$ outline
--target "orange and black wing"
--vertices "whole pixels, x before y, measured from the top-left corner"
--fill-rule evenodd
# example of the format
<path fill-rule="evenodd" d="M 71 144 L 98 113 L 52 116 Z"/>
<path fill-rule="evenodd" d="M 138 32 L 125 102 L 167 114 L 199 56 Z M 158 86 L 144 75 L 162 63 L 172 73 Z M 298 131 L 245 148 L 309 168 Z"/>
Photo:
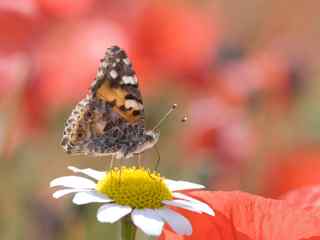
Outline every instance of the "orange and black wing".
<path fill-rule="evenodd" d="M 112 110 L 118 113 L 126 122 L 132 123 L 144 120 L 144 108 L 142 98 L 138 86 L 138 81 L 135 72 L 129 59 L 124 50 L 116 46 L 108 48 L 104 57 L 101 61 L 99 68 L 97 72 L 96 78 L 91 87 L 91 91 L 94 97 L 103 101 L 112 106 Z"/>

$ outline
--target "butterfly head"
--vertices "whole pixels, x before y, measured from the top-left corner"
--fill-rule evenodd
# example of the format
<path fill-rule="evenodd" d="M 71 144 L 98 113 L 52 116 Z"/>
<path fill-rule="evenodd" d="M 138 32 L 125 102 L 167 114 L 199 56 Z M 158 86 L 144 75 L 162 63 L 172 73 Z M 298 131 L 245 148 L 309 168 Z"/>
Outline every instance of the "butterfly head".
<path fill-rule="evenodd" d="M 146 131 L 147 141 L 148 142 L 153 145 L 156 144 L 159 139 L 160 135 L 160 132 L 157 130 L 148 130 L 150 131 Z"/>
<path fill-rule="evenodd" d="M 160 132 L 159 131 L 149 130 L 150 131 L 146 131 L 144 135 L 145 135 L 145 140 L 143 144 L 140 144 L 135 152 L 136 153 L 141 153 L 148 149 L 153 147 L 158 141 L 160 136 Z"/>

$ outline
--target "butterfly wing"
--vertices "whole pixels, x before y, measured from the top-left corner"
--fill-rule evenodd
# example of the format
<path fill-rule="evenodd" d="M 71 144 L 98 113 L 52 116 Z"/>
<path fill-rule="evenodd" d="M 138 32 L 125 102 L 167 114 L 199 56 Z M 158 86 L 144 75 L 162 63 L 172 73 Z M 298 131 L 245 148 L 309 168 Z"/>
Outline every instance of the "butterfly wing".
<path fill-rule="evenodd" d="M 138 86 L 138 81 L 132 65 L 125 52 L 117 46 L 108 48 L 104 58 L 102 59 L 95 79 L 86 98 L 79 102 L 71 114 L 66 124 L 63 138 L 61 143 L 66 152 L 76 154 L 105 155 L 118 153 L 120 151 L 124 151 L 128 152 L 136 147 L 144 136 L 144 108 L 142 98 Z"/>
<path fill-rule="evenodd" d="M 114 111 L 118 112 L 121 116 L 129 122 L 141 121 L 144 117 L 144 110 L 142 98 L 138 86 L 138 81 L 135 72 L 129 59 L 124 51 L 117 46 L 113 46 L 107 50 L 105 57 L 102 60 L 96 76 L 96 81 L 92 85 L 91 89 L 92 93 L 95 97 L 112 105 Z"/>

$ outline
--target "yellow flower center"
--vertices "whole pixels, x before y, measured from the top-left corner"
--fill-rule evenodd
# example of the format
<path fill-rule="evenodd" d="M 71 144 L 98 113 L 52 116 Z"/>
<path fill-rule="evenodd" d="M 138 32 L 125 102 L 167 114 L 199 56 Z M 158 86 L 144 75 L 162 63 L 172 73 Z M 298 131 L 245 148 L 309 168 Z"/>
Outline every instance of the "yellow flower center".
<path fill-rule="evenodd" d="M 99 181 L 96 186 L 96 190 L 101 193 L 106 194 L 109 198 L 113 199 L 116 203 L 120 205 L 124 205 L 139 209 L 146 208 L 152 208 L 150 209 L 160 208 L 163 206 L 162 201 L 165 200 L 172 200 L 172 195 L 159 173 L 153 172 L 142 168 L 128 167 L 122 167 L 121 169 L 115 168 L 108 172 L 105 177 L 100 180 Z"/>

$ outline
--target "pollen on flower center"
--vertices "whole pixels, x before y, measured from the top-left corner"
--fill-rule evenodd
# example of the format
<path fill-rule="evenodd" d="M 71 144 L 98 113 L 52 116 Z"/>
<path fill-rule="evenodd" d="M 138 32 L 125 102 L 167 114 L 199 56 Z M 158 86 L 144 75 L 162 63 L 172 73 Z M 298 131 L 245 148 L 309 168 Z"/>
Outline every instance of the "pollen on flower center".
<path fill-rule="evenodd" d="M 107 195 L 109 198 L 113 199 L 116 203 L 120 205 L 124 205 L 139 209 L 146 208 L 153 208 L 151 209 L 160 208 L 163 206 L 162 201 L 165 200 L 172 200 L 172 195 L 170 191 L 164 182 L 159 173 L 154 172 L 141 168 L 127 167 L 123 167 L 120 169 L 114 169 L 108 172 L 106 176 L 99 181 L 96 186 L 97 191 Z"/>

